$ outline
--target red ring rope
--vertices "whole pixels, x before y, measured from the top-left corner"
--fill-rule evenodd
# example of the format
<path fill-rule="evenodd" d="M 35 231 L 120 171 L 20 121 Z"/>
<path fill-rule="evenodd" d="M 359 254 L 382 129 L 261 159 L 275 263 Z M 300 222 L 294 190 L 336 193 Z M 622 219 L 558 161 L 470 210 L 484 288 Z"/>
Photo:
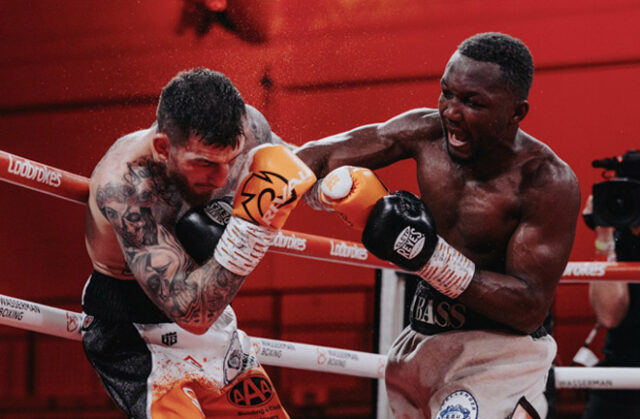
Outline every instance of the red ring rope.
<path fill-rule="evenodd" d="M 62 170 L 9 153 L 0 150 L 0 180 L 85 205 L 89 196 L 88 178 Z M 364 267 L 399 270 L 395 265 L 377 258 L 371 254 L 359 243 L 292 231 L 282 230 L 269 250 L 273 252 L 307 258 L 323 260 Z M 597 280 L 622 280 L 631 282 L 640 281 L 640 264 L 632 262 L 569 262 L 562 277 L 563 283 L 578 283 Z"/>

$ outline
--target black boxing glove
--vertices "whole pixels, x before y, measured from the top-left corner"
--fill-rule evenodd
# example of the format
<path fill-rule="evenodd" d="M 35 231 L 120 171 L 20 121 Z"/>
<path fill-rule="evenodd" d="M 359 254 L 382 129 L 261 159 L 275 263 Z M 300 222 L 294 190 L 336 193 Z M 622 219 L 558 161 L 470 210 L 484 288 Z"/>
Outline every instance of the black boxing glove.
<path fill-rule="evenodd" d="M 198 265 L 202 265 L 213 256 L 216 246 L 226 227 L 230 219 L 233 208 L 231 204 L 231 198 L 224 198 L 219 200 L 214 200 L 205 206 L 197 207 L 191 209 L 184 214 L 176 223 L 176 236 L 184 249 L 194 260 Z"/>
<path fill-rule="evenodd" d="M 452 298 L 456 298 L 469 286 L 475 271 L 475 264 L 436 234 L 435 222 L 426 205 L 420 198 L 409 192 L 399 191 L 380 199 L 374 206 L 368 217 L 361 241 L 369 251 L 381 259 L 390 261 L 406 271 L 414 271 L 439 292 Z"/>
<path fill-rule="evenodd" d="M 416 271 L 423 267 L 434 252 L 438 239 L 435 229 L 435 223 L 429 211 L 423 201 L 412 193 L 404 191 L 397 191 L 378 200 L 369 214 L 362 237 L 362 241 L 366 248 L 378 258 L 392 262 L 402 269 L 408 271 Z"/>

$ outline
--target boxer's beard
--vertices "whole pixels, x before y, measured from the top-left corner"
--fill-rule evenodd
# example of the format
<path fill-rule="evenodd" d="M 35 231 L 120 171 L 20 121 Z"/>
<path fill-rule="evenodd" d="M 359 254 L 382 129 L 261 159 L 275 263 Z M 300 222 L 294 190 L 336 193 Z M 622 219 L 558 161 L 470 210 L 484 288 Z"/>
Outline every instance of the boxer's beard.
<path fill-rule="evenodd" d="M 168 174 L 171 182 L 174 184 L 184 200 L 190 207 L 206 205 L 211 199 L 212 193 L 213 195 L 213 190 L 204 194 L 199 194 L 194 191 L 190 185 L 187 179 L 184 175 L 175 172 L 171 172 Z"/>

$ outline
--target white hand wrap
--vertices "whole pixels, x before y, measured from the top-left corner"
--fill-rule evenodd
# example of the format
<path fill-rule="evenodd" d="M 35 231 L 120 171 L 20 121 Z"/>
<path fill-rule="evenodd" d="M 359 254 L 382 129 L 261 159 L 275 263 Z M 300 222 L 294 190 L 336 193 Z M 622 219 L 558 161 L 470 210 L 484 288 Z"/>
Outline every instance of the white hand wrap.
<path fill-rule="evenodd" d="M 226 227 L 217 245 L 214 253 L 214 257 L 217 262 L 228 270 L 238 275 L 243 276 L 249 275 L 260 261 L 276 237 L 278 230 L 254 224 L 239 217 L 233 216 Z"/>
<path fill-rule="evenodd" d="M 450 245 L 443 239 L 440 236 L 435 251 L 425 266 L 416 273 L 438 291 L 443 294 L 451 298 L 456 298 L 465 291 L 471 282 L 475 271 L 475 264 L 461 253 Z"/>

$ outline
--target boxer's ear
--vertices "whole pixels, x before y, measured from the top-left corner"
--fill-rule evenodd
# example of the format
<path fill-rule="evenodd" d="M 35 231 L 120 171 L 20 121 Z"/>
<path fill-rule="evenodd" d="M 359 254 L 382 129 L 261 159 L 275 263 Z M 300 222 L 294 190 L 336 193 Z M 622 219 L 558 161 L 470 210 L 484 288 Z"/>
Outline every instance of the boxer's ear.
<path fill-rule="evenodd" d="M 152 143 L 154 150 L 157 154 L 161 160 L 166 161 L 169 155 L 169 146 L 170 148 L 169 140 L 166 134 L 162 133 L 157 133 L 153 138 Z"/>
<path fill-rule="evenodd" d="M 518 124 L 525 118 L 528 113 L 529 109 L 529 105 L 527 100 L 521 100 L 516 103 L 512 117 L 512 121 L 514 124 Z"/>

